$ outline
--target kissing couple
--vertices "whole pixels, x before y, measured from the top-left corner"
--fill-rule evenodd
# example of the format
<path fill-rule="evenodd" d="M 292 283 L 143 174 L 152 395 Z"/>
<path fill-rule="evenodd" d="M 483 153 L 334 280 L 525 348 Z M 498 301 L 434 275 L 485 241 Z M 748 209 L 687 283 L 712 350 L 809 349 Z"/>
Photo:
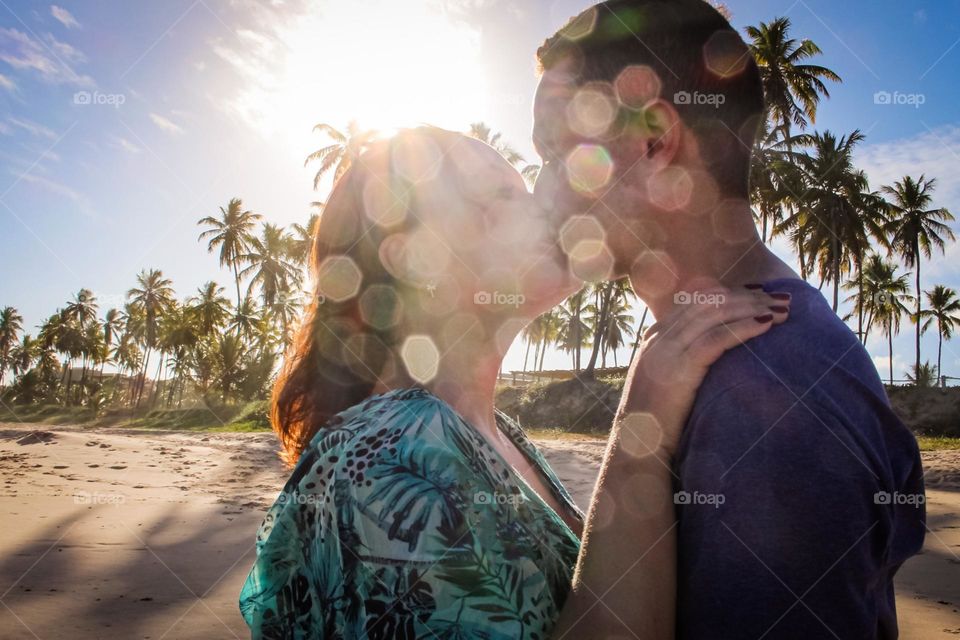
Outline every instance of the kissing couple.
<path fill-rule="evenodd" d="M 311 261 L 316 289 L 273 390 L 272 423 L 292 473 L 256 534 L 257 557 L 240 594 L 240 608 L 254 638 L 273 639 L 728 639 L 897 638 L 894 574 L 922 546 L 925 527 L 923 500 L 882 500 L 887 495 L 923 495 L 922 469 L 916 440 L 893 412 L 874 365 L 860 342 L 819 294 L 760 241 L 749 204 L 751 151 L 766 113 L 760 71 L 746 44 L 719 11 L 703 0 L 608 0 L 583 12 L 540 47 L 533 141 L 544 165 L 531 195 L 520 175 L 491 147 L 460 134 L 423 126 L 372 144 L 336 182 L 316 230 Z M 592 281 L 625 278 L 656 318 L 629 370 L 591 501 L 584 514 L 521 426 L 493 406 L 501 359 L 525 325 Z"/>

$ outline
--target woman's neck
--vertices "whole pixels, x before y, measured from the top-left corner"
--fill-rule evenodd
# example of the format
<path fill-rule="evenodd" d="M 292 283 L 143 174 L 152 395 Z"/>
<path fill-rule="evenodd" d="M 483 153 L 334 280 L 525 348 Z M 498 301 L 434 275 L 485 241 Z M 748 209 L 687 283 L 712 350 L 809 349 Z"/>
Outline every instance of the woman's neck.
<path fill-rule="evenodd" d="M 374 389 L 374 393 L 381 393 L 392 389 L 413 386 L 422 386 L 447 403 L 487 438 L 495 442 L 499 435 L 494 416 L 495 390 L 505 350 L 501 345 L 505 336 L 500 335 L 500 341 L 494 336 L 501 332 L 487 331 L 469 331 L 464 335 L 439 338 L 434 335 L 427 335 L 435 346 L 439 359 L 435 374 L 427 380 L 419 380 L 411 371 L 416 366 L 406 366 L 404 362 L 404 351 L 401 347 L 396 357 L 397 367 L 395 373 L 384 372 Z M 426 334 L 418 333 L 422 338 Z"/>

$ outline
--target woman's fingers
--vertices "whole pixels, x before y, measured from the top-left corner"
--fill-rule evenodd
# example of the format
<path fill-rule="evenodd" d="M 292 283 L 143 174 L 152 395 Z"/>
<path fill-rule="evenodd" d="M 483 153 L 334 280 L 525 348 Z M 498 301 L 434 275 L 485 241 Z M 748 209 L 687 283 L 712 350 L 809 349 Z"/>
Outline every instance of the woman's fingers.
<path fill-rule="evenodd" d="M 704 297 L 707 304 L 690 305 L 682 310 L 676 319 L 674 328 L 669 329 L 680 348 L 687 348 L 705 333 L 718 326 L 773 313 L 773 323 L 779 323 L 786 319 L 789 311 L 789 300 L 780 300 L 762 291 L 745 290 L 739 291 L 716 292 Z"/>
<path fill-rule="evenodd" d="M 719 324 L 704 332 L 692 342 L 686 353 L 687 357 L 699 367 L 708 367 L 723 355 L 727 350 L 741 345 L 745 342 L 770 330 L 774 323 L 775 315 L 786 316 L 769 311 L 765 314 L 738 319 L 729 323 Z"/>

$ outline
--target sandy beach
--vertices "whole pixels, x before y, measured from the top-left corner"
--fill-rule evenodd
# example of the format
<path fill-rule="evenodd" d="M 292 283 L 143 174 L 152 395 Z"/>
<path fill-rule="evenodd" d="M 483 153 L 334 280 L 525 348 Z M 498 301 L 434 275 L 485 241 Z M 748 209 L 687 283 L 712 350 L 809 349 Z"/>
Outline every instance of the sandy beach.
<path fill-rule="evenodd" d="M 0 552 L 0 640 L 77 638 L 170 639 L 246 638 L 249 634 L 237 608 L 237 595 L 254 556 L 253 536 L 266 507 L 273 501 L 287 475 L 276 456 L 273 434 L 159 432 L 0 423 L 0 468 L 4 480 L 0 508 L 4 525 Z M 924 553 L 910 560 L 898 575 L 898 606 L 903 639 L 914 640 L 960 636 L 960 450 L 924 453 L 927 468 L 929 532 Z M 551 440 L 538 443 L 581 506 L 587 504 L 604 447 L 600 442 Z"/>

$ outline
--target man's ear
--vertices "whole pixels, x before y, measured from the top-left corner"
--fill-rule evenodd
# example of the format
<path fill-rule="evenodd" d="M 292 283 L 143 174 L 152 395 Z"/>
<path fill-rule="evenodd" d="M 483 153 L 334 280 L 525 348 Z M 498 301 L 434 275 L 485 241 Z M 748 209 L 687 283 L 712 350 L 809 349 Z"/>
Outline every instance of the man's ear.
<path fill-rule="evenodd" d="M 673 105 L 661 98 L 657 98 L 644 106 L 642 114 L 642 125 L 644 133 L 645 147 L 645 157 L 660 167 L 666 167 L 673 163 L 682 146 L 683 126 L 678 113 Z"/>

